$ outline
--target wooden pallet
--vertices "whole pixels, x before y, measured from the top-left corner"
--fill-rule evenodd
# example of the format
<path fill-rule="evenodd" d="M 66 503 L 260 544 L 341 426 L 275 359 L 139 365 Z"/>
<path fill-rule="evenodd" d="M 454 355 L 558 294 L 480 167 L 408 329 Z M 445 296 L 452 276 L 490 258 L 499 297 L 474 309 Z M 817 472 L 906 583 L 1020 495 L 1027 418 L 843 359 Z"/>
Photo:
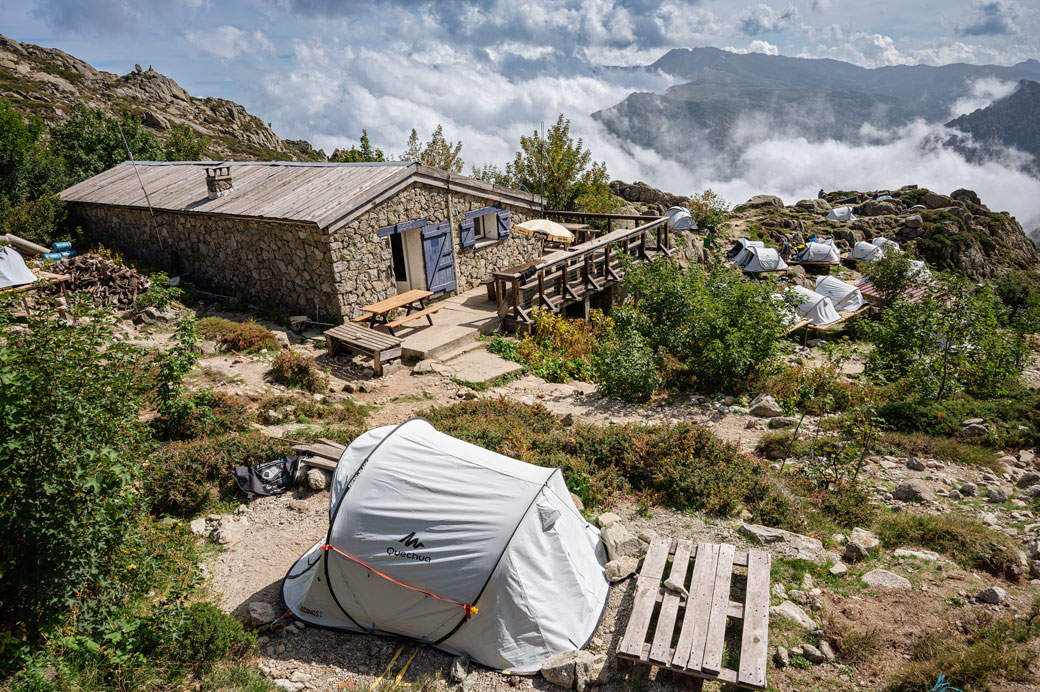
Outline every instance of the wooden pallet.
<path fill-rule="evenodd" d="M 373 361 L 373 370 L 377 376 L 383 375 L 383 365 L 400 359 L 402 351 L 401 340 L 391 335 L 384 334 L 375 330 L 357 326 L 352 324 L 343 324 L 325 331 L 326 347 L 330 356 L 334 356 L 340 348 L 345 348 L 349 351 L 372 357 Z"/>
<path fill-rule="evenodd" d="M 345 446 L 327 439 L 320 439 L 316 442 L 309 444 L 297 444 L 292 449 L 302 455 L 309 457 L 302 462 L 306 465 L 331 471 L 335 471 L 340 457 L 346 448 Z"/>
<path fill-rule="evenodd" d="M 759 551 L 736 551 L 733 545 L 701 543 L 658 536 L 651 542 L 636 581 L 632 613 L 617 651 L 618 658 L 641 663 L 696 677 L 698 690 L 704 678 L 758 690 L 766 688 L 770 575 L 770 554 Z M 722 665 L 727 620 L 731 618 L 742 622 L 738 671 Z M 747 568 L 746 594 L 743 604 L 729 600 L 735 567 Z M 661 586 L 670 557 L 672 562 L 669 577 L 686 585 L 689 597 Z M 656 627 L 650 632 L 651 621 L 656 621 Z"/>

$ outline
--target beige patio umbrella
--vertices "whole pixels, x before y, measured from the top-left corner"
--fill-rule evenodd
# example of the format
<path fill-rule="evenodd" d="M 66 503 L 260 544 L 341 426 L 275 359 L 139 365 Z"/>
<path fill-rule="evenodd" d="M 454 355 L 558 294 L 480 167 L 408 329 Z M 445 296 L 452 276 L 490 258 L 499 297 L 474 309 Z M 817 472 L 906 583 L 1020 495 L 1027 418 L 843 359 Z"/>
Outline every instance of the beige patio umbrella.
<path fill-rule="evenodd" d="M 572 232 L 560 224 L 550 220 L 544 219 L 533 219 L 514 226 L 514 230 L 523 235 L 530 237 L 542 236 L 552 241 L 563 243 L 570 243 L 574 241 L 574 236 Z"/>

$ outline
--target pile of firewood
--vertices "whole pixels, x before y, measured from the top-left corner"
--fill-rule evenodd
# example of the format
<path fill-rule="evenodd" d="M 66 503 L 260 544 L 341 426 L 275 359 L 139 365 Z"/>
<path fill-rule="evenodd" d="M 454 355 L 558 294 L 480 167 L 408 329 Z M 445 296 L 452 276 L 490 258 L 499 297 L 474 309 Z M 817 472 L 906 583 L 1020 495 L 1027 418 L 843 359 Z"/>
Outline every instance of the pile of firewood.
<path fill-rule="evenodd" d="M 125 309 L 131 307 L 137 298 L 149 285 L 149 279 L 143 274 L 130 267 L 118 264 L 94 254 L 87 254 L 73 257 L 62 261 L 56 271 L 71 276 L 66 286 L 71 293 L 87 293 L 100 303 L 106 303 L 118 309 Z"/>

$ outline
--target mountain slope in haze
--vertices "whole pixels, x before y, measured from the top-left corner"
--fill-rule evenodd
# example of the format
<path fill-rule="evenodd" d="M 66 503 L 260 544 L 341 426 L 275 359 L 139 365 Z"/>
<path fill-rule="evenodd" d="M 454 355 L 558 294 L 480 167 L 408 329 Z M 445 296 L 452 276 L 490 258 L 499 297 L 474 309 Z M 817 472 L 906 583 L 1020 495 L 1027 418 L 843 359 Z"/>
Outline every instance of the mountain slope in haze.
<path fill-rule="evenodd" d="M 306 141 L 282 140 L 259 118 L 249 113 L 241 105 L 225 99 L 193 97 L 174 81 L 150 68 L 120 76 L 97 70 L 87 63 L 59 50 L 16 41 L 0 35 L 0 97 L 9 101 L 22 112 L 36 114 L 49 123 L 61 121 L 70 107 L 78 101 L 105 109 L 114 115 L 134 114 L 163 141 L 173 124 L 185 124 L 209 137 L 209 146 L 205 154 L 210 159 L 311 160 L 326 161 L 323 153 L 314 151 Z"/>
<path fill-rule="evenodd" d="M 950 142 L 970 160 L 978 160 L 985 158 L 984 153 L 997 147 L 1012 147 L 1031 156 L 1033 160 L 1025 166 L 1035 176 L 1040 177 L 1040 83 L 1023 79 L 1011 94 L 994 102 L 987 107 L 959 117 L 947 123 L 948 127 L 954 128 L 971 135 L 973 146 L 966 146 L 955 141 Z"/>
<path fill-rule="evenodd" d="M 812 140 L 830 138 L 852 142 L 861 141 L 864 124 L 884 133 L 919 118 L 934 122 L 945 122 L 955 101 L 968 95 L 975 80 L 987 78 L 1007 81 L 1040 80 L 1040 62 L 1029 60 L 1010 67 L 957 64 L 942 66 L 895 66 L 870 69 L 835 60 L 795 58 L 760 54 L 737 54 L 715 48 L 672 49 L 648 68 L 685 80 L 661 93 L 635 92 L 618 104 L 592 114 L 614 135 L 676 160 L 711 152 L 733 160 L 739 154 L 744 142 L 758 132 L 804 136 Z"/>

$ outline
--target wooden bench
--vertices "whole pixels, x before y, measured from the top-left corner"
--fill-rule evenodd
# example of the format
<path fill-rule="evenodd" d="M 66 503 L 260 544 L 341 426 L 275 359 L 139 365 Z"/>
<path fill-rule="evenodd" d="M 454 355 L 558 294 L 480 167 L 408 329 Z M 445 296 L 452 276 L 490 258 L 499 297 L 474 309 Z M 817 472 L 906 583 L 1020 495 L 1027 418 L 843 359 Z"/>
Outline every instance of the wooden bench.
<path fill-rule="evenodd" d="M 341 346 L 352 352 L 373 357 L 373 370 L 377 376 L 382 376 L 384 364 L 400 359 L 402 351 L 401 340 L 391 335 L 384 334 L 375 330 L 357 326 L 352 324 L 344 324 L 328 330 L 324 333 L 327 351 L 333 357 Z"/>
<path fill-rule="evenodd" d="M 701 690 L 704 678 L 756 690 L 766 689 L 770 575 L 771 555 L 761 551 L 736 551 L 733 545 L 701 543 L 658 536 L 651 542 L 636 581 L 632 612 L 617 651 L 618 659 L 653 666 L 695 677 L 694 689 Z M 723 665 L 727 626 L 730 620 L 740 621 L 739 648 L 729 647 L 737 662 L 734 670 Z M 688 597 L 663 586 L 665 568 L 670 561 L 669 578 L 687 586 Z M 745 594 L 742 603 L 731 600 L 732 592 Z M 656 627 L 650 631 L 651 621 L 656 621 Z"/>
<path fill-rule="evenodd" d="M 433 325 L 431 315 L 446 307 L 442 304 L 425 308 L 416 312 L 409 313 L 401 317 L 386 323 L 386 326 L 392 335 L 393 329 L 409 322 L 417 320 L 425 317 L 431 326 Z"/>

